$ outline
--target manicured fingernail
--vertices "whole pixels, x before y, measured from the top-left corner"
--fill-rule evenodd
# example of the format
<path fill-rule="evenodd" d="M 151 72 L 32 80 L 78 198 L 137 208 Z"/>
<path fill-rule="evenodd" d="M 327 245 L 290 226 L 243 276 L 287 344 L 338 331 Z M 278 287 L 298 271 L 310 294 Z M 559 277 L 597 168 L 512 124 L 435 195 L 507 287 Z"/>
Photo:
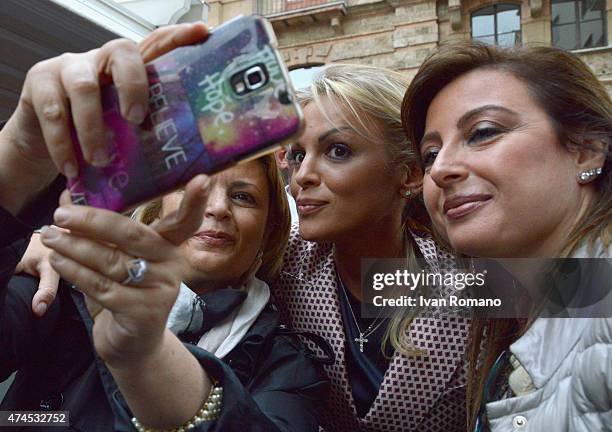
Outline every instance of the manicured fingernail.
<path fill-rule="evenodd" d="M 70 162 L 66 162 L 63 167 L 63 172 L 65 176 L 69 178 L 73 178 L 77 176 L 78 172 L 75 166 L 75 165 Z"/>
<path fill-rule="evenodd" d="M 68 210 L 62 207 L 58 207 L 54 213 L 54 221 L 58 224 L 62 224 L 67 222 L 69 218 L 69 214 L 70 215 Z"/>
<path fill-rule="evenodd" d="M 129 121 L 134 124 L 139 124 L 143 122 L 146 114 L 145 109 L 141 104 L 135 104 L 133 105 L 132 105 L 128 112 L 127 119 Z"/>
<path fill-rule="evenodd" d="M 36 307 L 36 313 L 40 316 L 42 316 L 47 310 L 47 304 L 43 302 L 40 302 Z"/>
<path fill-rule="evenodd" d="M 94 166 L 99 167 L 103 167 L 107 165 L 108 163 L 108 155 L 106 150 L 101 148 L 99 148 L 94 151 L 92 161 L 91 161 Z"/>

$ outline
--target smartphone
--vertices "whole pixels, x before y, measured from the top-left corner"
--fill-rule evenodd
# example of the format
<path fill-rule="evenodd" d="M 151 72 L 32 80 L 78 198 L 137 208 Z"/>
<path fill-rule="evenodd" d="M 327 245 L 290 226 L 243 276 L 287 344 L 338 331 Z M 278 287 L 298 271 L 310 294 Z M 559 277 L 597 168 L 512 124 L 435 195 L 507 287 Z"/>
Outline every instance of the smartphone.
<path fill-rule="evenodd" d="M 277 50 L 276 38 L 270 24 L 259 16 L 236 18 L 213 30 L 205 42 L 175 49 L 146 65 L 149 83 L 148 115 L 141 125 L 135 126 L 122 118 L 115 86 L 102 88 L 102 106 L 110 159 L 109 165 L 101 169 L 90 165 L 84 161 L 74 128 L 72 134 L 79 166 L 79 175 L 68 183 L 73 203 L 124 212 L 148 200 L 178 188 L 199 173 L 212 174 L 239 162 L 252 159 L 275 150 L 303 127 L 303 115 L 296 101 L 286 68 Z"/>

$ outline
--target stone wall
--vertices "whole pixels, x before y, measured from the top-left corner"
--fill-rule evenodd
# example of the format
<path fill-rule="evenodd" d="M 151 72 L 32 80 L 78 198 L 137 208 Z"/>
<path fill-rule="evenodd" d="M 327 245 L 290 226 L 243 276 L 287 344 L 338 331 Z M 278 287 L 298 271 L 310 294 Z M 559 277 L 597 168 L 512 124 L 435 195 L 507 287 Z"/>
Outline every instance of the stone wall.
<path fill-rule="evenodd" d="M 284 59 L 290 68 L 294 68 L 335 62 L 368 64 L 390 68 L 413 75 L 425 57 L 442 43 L 471 38 L 471 13 L 480 8 L 498 2 L 489 0 L 339 0 L 303 10 L 292 10 L 269 17 L 274 27 Z M 521 5 L 521 38 L 524 45 L 551 45 L 550 0 L 502 0 Z M 594 71 L 612 93 L 612 0 L 607 0 L 608 47 L 576 52 Z M 239 14 L 249 14 L 257 11 L 257 0 L 214 0 L 209 3 L 209 24 L 215 26 Z M 300 0 L 304 6 L 326 0 Z"/>
<path fill-rule="evenodd" d="M 295 67 L 332 62 L 357 63 L 368 64 L 390 68 L 401 71 L 414 72 L 423 60 L 438 44 L 439 34 L 435 1 L 417 3 L 401 2 L 392 5 L 384 1 L 375 1 L 367 4 L 349 1 L 345 14 L 335 17 L 338 23 L 334 28 L 330 23 L 330 18 L 308 23 L 301 22 L 295 23 L 273 22 L 284 58 L 290 67 Z"/>
<path fill-rule="evenodd" d="M 605 47 L 607 48 L 579 51 L 577 53 L 582 60 L 589 65 L 598 78 L 604 83 L 611 97 L 612 97 L 612 47 Z"/>

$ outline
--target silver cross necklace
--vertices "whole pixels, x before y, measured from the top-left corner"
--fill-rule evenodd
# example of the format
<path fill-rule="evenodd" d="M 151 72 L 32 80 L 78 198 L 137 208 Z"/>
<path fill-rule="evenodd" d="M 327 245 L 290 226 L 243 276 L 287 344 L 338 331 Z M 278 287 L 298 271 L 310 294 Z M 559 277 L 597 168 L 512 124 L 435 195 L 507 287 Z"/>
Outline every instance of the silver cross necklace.
<path fill-rule="evenodd" d="M 344 294 L 346 300 L 353 319 L 359 333 L 359 337 L 354 339 L 355 342 L 359 343 L 359 348 L 361 353 L 365 352 L 364 351 L 364 344 L 368 342 L 367 336 L 368 336 L 378 329 L 384 321 L 384 319 L 379 320 L 382 314 L 383 308 L 382 307 L 378 315 L 372 323 L 362 332 L 358 322 L 352 308 L 351 303 L 343 283 L 341 279 L 338 274 L 338 281 L 341 288 Z"/>

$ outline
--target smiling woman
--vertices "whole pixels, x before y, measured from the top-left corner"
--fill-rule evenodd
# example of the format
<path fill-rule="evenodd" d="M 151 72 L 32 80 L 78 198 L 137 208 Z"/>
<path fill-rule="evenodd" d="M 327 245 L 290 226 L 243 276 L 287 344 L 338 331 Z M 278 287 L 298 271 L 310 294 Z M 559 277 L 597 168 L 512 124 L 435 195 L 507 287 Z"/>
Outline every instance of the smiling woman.
<path fill-rule="evenodd" d="M 214 286 L 226 286 L 234 284 L 245 274 L 257 257 L 258 261 L 257 276 L 270 284 L 279 273 L 282 262 L 282 256 L 287 240 L 287 228 L 289 224 L 288 206 L 284 197 L 284 191 L 279 191 L 280 179 L 275 162 L 268 155 L 253 162 L 245 163 L 219 173 L 211 178 L 205 216 L 200 227 L 194 236 L 181 245 L 187 263 L 186 278 L 196 290 L 201 285 L 207 290 Z M 183 192 L 179 191 L 148 203 L 138 208 L 132 217 L 149 225 L 157 219 L 178 211 Z"/>
<path fill-rule="evenodd" d="M 435 227 L 459 253 L 492 258 L 544 258 L 548 257 L 609 258 L 597 261 L 600 271 L 582 271 L 582 277 L 570 279 L 571 271 L 562 271 L 567 284 L 557 288 L 559 292 L 584 294 L 603 288 L 610 301 L 610 279 L 600 277 L 610 271 L 612 251 L 612 108 L 609 95 L 588 67 L 572 54 L 555 48 L 521 48 L 507 51 L 475 42 L 445 46 L 425 61 L 410 86 L 403 101 L 402 118 L 408 137 L 419 146 L 424 173 L 424 200 Z M 591 308 L 587 319 L 552 319 L 543 317 L 536 307 L 528 320 L 474 319 L 471 338 L 468 402 L 471 430 L 509 432 L 529 425 L 528 430 L 588 431 L 609 429 L 611 406 L 612 321 L 609 304 L 600 314 Z M 548 286 L 542 285 L 542 261 L 532 261 L 518 269 L 507 259 L 504 263 L 514 277 L 513 286 L 521 285 L 543 293 Z"/>
<path fill-rule="evenodd" d="M 480 69 L 462 75 L 439 92 L 429 107 L 425 132 L 420 147 L 426 173 L 424 180 L 424 194 L 428 211 L 436 225 L 451 242 L 454 248 L 470 255 L 498 257 L 547 257 L 556 255 L 578 219 L 596 200 L 595 189 L 582 187 L 575 179 L 580 171 L 592 168 L 597 161 L 576 161 L 578 154 L 567 151 L 561 144 L 548 115 L 531 96 L 527 87 L 510 72 Z M 485 93 L 480 90 L 484 87 L 491 89 Z M 448 109 L 451 102 L 455 109 Z M 504 81 L 504 86 L 495 85 Z"/>
<path fill-rule="evenodd" d="M 69 411 L 69 430 L 90 432 L 167 430 L 204 431 L 214 430 L 319 431 L 318 414 L 326 399 L 329 382 L 317 360 L 296 335 L 279 325 L 279 313 L 270 300 L 269 282 L 278 274 L 289 231 L 289 217 L 283 186 L 272 155 L 212 177 L 197 176 L 186 185 L 179 204 L 177 195 L 168 198 L 147 215 L 164 208 L 159 219 L 150 216 L 151 226 L 107 210 L 72 204 L 67 190 L 54 213 L 66 179 L 57 175 L 76 176 L 76 157 L 103 164 L 107 150 L 100 106 L 101 89 L 112 80 L 116 87 L 123 117 L 135 125 L 142 122 L 149 93 L 145 63 L 177 47 L 202 41 L 208 33 L 202 23 L 163 27 L 151 33 L 140 45 L 122 39 L 89 52 L 63 55 L 34 65 L 28 72 L 18 106 L 0 134 L 0 381 L 17 371 L 15 379 L 0 406 L 0 411 Z M 39 241 L 52 250 L 45 261 L 62 277 L 54 302 L 48 292 L 35 297 L 41 279 L 12 274 L 33 230 L 52 219 L 55 225 L 42 228 Z M 71 145 L 71 127 L 82 140 Z M 37 277 L 46 267 L 35 266 Z"/>
<path fill-rule="evenodd" d="M 75 284 L 60 283 L 57 299 L 39 323 L 45 330 L 45 344 L 39 339 L 29 307 L 37 280 L 16 276 L 11 280 L 2 309 L 2 326 L 0 375 L 18 370 L 17 378 L 2 406 L 6 409 L 33 409 L 31 400 L 44 400 L 48 392 L 61 395 L 54 408 L 71 409 L 71 420 L 84 430 L 131 430 L 126 414 L 134 411 L 133 425 L 140 431 L 153 422 L 164 426 L 182 423 L 197 410 L 196 430 L 240 430 L 245 417 L 251 426 L 265 430 L 318 430 L 317 411 L 325 399 L 327 380 L 298 339 L 277 328 L 278 314 L 270 302 L 269 282 L 277 277 L 290 226 L 283 186 L 272 155 L 268 156 L 224 171 L 196 187 L 191 182 L 183 192 L 173 193 L 139 208 L 135 217 L 157 229 L 157 233 L 143 224 L 112 212 L 79 206 L 57 210 L 55 224 L 79 232 L 79 237 L 53 227 L 44 230 L 41 241 L 53 250 L 50 260 L 56 271 Z M 57 365 L 48 373 L 31 374 L 36 365 L 20 361 L 29 350 L 21 344 L 7 344 L 13 339 L 44 345 L 34 357 Z M 141 273 L 125 278 L 126 260 L 137 253 Z M 82 398 L 95 408 L 95 415 L 78 401 Z M 200 383 L 204 385 L 205 404 L 202 408 Z M 182 239 L 175 237 L 177 228 L 188 235 Z M 71 331 L 66 333 L 66 320 L 71 320 Z M 45 384 L 30 382 L 31 376 Z M 16 326 L 12 320 L 17 319 L 24 325 Z M 62 340 L 74 348 L 68 351 Z M 106 363 L 97 365 L 96 357 Z"/>
<path fill-rule="evenodd" d="M 333 109 L 333 103 L 327 98 L 322 98 L 319 105 L 312 103 L 304 106 L 304 113 L 308 121 L 305 131 L 291 148 L 287 158 L 294 169 L 292 177 L 291 192 L 295 199 L 300 219 L 300 231 L 303 239 L 336 242 L 352 235 L 357 228 L 367 225 L 381 227 L 398 226 L 405 203 L 396 189 L 387 186 L 394 184 L 409 190 L 410 177 L 407 172 L 389 169 L 390 161 L 383 141 L 373 142 L 361 135 L 347 123 L 342 112 Z"/>
<path fill-rule="evenodd" d="M 263 243 L 270 206 L 270 195 L 266 186 L 266 177 L 262 163 L 255 162 L 238 166 L 220 173 L 212 178 L 204 218 L 200 227 L 195 235 L 182 245 L 183 253 L 189 265 L 185 278 L 194 289 L 201 285 L 208 289 L 214 288 L 211 284 L 223 287 L 235 285 L 236 279 L 244 275 L 255 260 Z M 180 192 L 166 196 L 163 201 L 162 215 L 178 210 L 181 198 Z"/>
<path fill-rule="evenodd" d="M 566 256 L 586 242 L 592 246 L 597 240 L 603 241 L 604 250 L 612 239 L 608 225 L 612 203 L 611 157 L 609 151 L 612 110 L 609 96 L 599 81 L 578 58 L 559 49 L 541 48 L 505 51 L 477 44 L 455 44 L 441 50 L 425 62 L 412 83 L 403 101 L 402 116 L 408 138 L 417 143 L 425 171 L 424 182 L 425 202 L 435 225 L 459 251 L 479 256 L 549 257 Z M 584 181 L 580 178 L 593 171 Z"/>

